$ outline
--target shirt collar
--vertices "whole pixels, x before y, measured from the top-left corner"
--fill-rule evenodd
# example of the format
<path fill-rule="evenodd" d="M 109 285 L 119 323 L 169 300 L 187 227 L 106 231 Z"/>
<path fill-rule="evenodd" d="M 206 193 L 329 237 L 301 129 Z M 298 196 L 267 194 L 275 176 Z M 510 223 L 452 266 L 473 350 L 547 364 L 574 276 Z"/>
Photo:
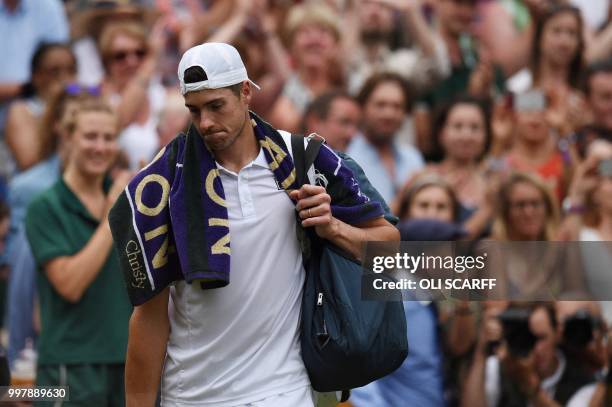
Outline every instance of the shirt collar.
<path fill-rule="evenodd" d="M 363 133 L 358 133 L 354 140 L 360 140 L 363 142 L 363 146 L 368 148 L 367 150 L 371 151 L 374 156 L 378 157 L 378 153 L 375 147 L 368 139 Z M 396 138 L 398 134 L 396 134 L 391 141 L 391 149 L 396 163 L 400 156 L 399 150 Z"/>
<path fill-rule="evenodd" d="M 256 166 L 264 168 L 269 168 L 269 164 L 265 156 L 264 151 L 261 147 L 258 156 L 254 160 L 243 167 L 240 171 L 248 168 L 252 166 Z M 219 162 L 215 161 L 216 166 L 218 170 L 230 175 L 237 177 L 238 174 L 222 166 Z"/>
<path fill-rule="evenodd" d="M 89 220 L 99 223 L 99 222 L 89 211 L 80 200 L 71 188 L 67 185 L 62 175 L 59 180 L 59 185 L 61 193 L 61 197 L 60 198 L 65 205 L 73 212 Z M 112 181 L 109 177 L 105 177 L 103 184 L 103 188 L 105 193 L 107 193 L 112 185 Z"/>
<path fill-rule="evenodd" d="M 269 164 L 265 156 L 263 148 L 260 148 L 259 154 L 258 155 L 252 163 L 252 165 L 261 167 L 265 168 L 269 168 Z"/>

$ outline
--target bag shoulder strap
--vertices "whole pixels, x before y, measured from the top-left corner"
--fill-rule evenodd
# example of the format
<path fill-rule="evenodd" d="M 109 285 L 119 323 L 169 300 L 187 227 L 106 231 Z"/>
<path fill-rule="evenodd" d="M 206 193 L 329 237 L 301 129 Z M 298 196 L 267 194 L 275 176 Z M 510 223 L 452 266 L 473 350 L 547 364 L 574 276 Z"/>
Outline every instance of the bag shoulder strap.
<path fill-rule="evenodd" d="M 298 187 L 308 183 L 307 171 L 314 162 L 322 145 L 322 141 L 311 137 L 305 150 L 304 145 L 304 136 L 297 134 L 291 134 L 292 152 Z M 311 230 L 305 230 L 301 225 L 301 220 L 297 211 L 295 213 L 298 226 L 296 232 L 302 251 L 305 264 L 312 254 L 312 240 L 316 241 L 316 234 Z M 305 267 L 307 271 L 309 267 Z"/>
<path fill-rule="evenodd" d="M 305 161 L 304 139 L 302 135 L 296 134 L 291 134 L 292 152 L 294 165 L 296 173 L 296 177 L 299 188 L 304 184 L 306 174 Z"/>
<path fill-rule="evenodd" d="M 315 137 L 311 137 L 306 148 L 304 148 L 304 136 L 297 134 L 292 134 L 291 137 L 293 159 L 296 172 L 296 177 L 298 184 L 300 187 L 308 182 L 307 171 L 314 162 L 318 154 L 323 143 L 321 139 Z"/>

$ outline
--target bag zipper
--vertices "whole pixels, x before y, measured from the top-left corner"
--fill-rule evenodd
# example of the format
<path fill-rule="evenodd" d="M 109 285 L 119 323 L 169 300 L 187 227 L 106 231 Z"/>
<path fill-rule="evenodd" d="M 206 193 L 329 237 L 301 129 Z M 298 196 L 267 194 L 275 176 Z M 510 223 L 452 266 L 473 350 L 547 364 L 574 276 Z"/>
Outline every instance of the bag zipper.
<path fill-rule="evenodd" d="M 322 306 L 323 302 L 323 293 L 318 293 L 317 304 L 317 306 Z"/>

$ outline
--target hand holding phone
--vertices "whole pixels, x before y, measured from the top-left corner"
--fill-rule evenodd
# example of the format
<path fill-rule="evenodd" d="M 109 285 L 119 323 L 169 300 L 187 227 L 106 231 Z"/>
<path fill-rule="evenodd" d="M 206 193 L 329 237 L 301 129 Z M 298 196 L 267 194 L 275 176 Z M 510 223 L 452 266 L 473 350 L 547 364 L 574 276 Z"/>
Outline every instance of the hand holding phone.
<path fill-rule="evenodd" d="M 513 108 L 515 112 L 543 112 L 547 107 L 547 98 L 544 92 L 540 90 L 535 89 L 526 92 L 515 94 L 513 98 Z"/>

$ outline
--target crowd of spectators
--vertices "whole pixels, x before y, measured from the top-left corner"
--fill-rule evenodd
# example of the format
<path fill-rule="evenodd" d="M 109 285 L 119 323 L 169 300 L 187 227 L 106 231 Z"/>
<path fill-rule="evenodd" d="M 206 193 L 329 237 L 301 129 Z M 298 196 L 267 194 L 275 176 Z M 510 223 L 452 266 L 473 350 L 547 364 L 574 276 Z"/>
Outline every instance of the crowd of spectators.
<path fill-rule="evenodd" d="M 564 298 L 551 294 L 546 302 L 480 301 L 405 301 L 410 355 L 397 372 L 351 393 L 351 406 L 498 406 L 539 405 L 602 406 L 612 402 L 605 380 L 612 357 L 606 344 L 612 313 L 612 295 L 612 141 L 612 2 L 605 0 L 0 0 L 0 302 L 1 338 L 12 371 L 22 370 L 24 350 L 34 345 L 39 351 L 37 383 L 52 385 L 62 378 L 48 366 L 76 363 L 106 363 L 105 371 L 68 370 L 68 374 L 121 387 L 121 356 L 126 344 L 128 310 L 122 283 L 114 277 L 111 238 L 105 222 L 110 203 L 130 177 L 189 124 L 189 114 L 179 93 L 176 72 L 181 53 L 201 42 L 228 42 L 238 49 L 253 80 L 262 88 L 253 95 L 251 109 L 276 128 L 306 135 L 317 132 L 335 150 L 353 158 L 395 214 L 403 241 L 452 241 L 485 239 L 505 243 L 519 241 L 558 242 L 587 241 L 601 244 L 580 246 L 584 288 L 592 294 Z M 533 273 L 542 266 L 541 253 L 505 264 L 508 291 L 538 289 Z M 524 347 L 508 337 L 519 330 Z M 86 389 L 75 388 L 75 397 L 88 397 Z M 105 337 L 91 335 L 98 327 Z M 74 348 L 85 337 L 88 344 Z"/>

